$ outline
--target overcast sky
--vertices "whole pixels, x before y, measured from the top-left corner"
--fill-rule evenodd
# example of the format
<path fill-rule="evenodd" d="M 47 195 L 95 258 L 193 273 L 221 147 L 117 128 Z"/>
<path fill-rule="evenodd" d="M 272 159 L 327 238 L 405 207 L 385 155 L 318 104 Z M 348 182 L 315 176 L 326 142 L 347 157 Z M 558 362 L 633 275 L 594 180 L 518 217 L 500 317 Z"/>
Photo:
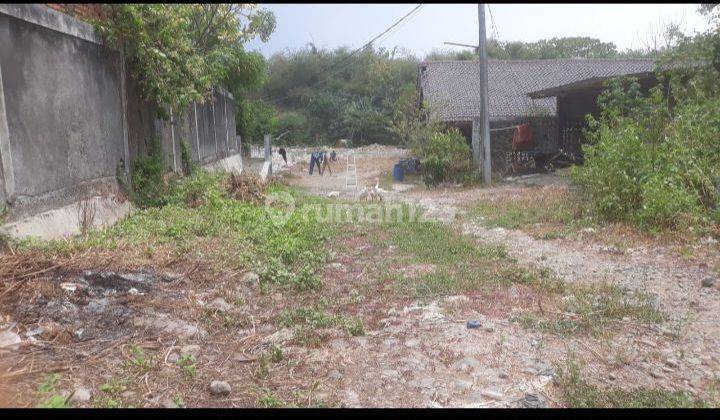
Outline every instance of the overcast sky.
<path fill-rule="evenodd" d="M 707 19 L 697 12 L 697 4 L 496 4 L 489 6 L 490 13 L 486 13 L 488 37 L 496 37 L 503 41 L 535 41 L 546 38 L 572 36 L 588 36 L 614 43 L 620 49 L 643 47 L 648 42 L 649 36 L 668 23 L 678 23 L 687 34 L 707 28 Z M 263 4 L 259 6 L 274 11 L 277 21 L 277 27 L 267 44 L 256 41 L 250 42 L 249 49 L 258 50 L 268 57 L 279 50 L 301 48 L 311 41 L 318 47 L 333 48 L 339 46 L 359 47 L 380 33 L 413 8 L 416 4 Z M 421 57 L 434 49 L 452 49 L 459 48 L 442 45 L 445 41 L 476 44 L 478 37 L 477 6 L 473 4 L 427 4 L 378 41 L 375 46 L 395 47 L 400 46 Z"/>

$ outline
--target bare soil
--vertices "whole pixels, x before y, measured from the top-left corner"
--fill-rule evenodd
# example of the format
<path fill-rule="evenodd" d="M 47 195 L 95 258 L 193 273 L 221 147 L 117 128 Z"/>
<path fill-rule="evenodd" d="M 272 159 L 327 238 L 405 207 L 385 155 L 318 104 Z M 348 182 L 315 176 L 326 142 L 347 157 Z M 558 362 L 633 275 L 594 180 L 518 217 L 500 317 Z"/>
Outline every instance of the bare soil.
<path fill-rule="evenodd" d="M 402 201 L 424 206 L 427 216 L 444 222 L 483 245 L 500 244 L 519 265 L 536 271 L 544 269 L 568 283 L 608 283 L 651 294 L 667 320 L 650 325 L 619 319 L 606 334 L 559 335 L 517 322 L 524 313 L 553 318 L 562 297 L 550 297 L 524 285 L 417 299 L 380 275 L 387 270 L 410 279 L 435 271 L 433 264 L 397 263 L 395 248 L 379 244 L 386 233 L 377 227 L 351 226 L 339 237 L 327 244 L 333 256 L 323 272 L 323 291 L 303 293 L 278 289 L 262 290 L 253 274 L 212 265 L 198 256 L 178 257 L 157 249 L 151 259 L 141 257 L 146 250 L 122 248 L 49 259 L 41 253 L 0 253 L 0 310 L 2 329 L 18 334 L 21 345 L 0 349 L 0 402 L 2 406 L 33 407 L 47 397 L 38 393 L 38 385 L 52 373 L 61 374 L 55 391 L 67 397 L 79 386 L 91 390 L 92 400 L 73 402 L 73 406 L 198 407 L 311 406 L 377 407 L 479 407 L 564 406 L 563 391 L 553 379 L 570 360 L 582 363 L 586 380 L 603 388 L 659 388 L 686 391 L 717 406 L 717 373 L 720 368 L 720 332 L 715 316 L 720 310 L 720 289 L 700 286 L 704 278 L 717 277 L 720 255 L 717 241 L 675 241 L 645 235 L 613 225 L 550 240 L 538 239 L 524 231 L 489 227 L 467 213 L 470 203 L 499 196 L 521 195 L 539 188 L 568 189 L 567 179 L 550 174 L 518 179 L 489 188 L 446 187 L 429 190 L 417 182 L 393 183 L 389 175 L 402 150 L 357 157 L 359 187 L 380 181 L 387 201 Z M 336 190 L 342 199 L 356 199 L 357 191 L 345 190 L 345 160 L 341 157 L 330 173 L 309 175 L 301 157 L 293 157 L 290 167 L 276 166 L 276 171 L 291 184 L 320 196 Z M 321 305 L 329 315 L 362 319 L 365 333 L 355 336 L 339 325 L 311 330 L 310 340 L 278 322 L 283 311 Z M 226 381 L 233 389 L 228 396 L 212 396 L 208 387 L 212 380 Z M 179 357 L 192 354 L 195 369 L 184 369 Z M 268 360 L 275 346 L 283 351 L 280 360 Z M 468 320 L 479 321 L 480 328 L 467 328 Z M 218 245 L 207 242 L 208 253 Z"/>

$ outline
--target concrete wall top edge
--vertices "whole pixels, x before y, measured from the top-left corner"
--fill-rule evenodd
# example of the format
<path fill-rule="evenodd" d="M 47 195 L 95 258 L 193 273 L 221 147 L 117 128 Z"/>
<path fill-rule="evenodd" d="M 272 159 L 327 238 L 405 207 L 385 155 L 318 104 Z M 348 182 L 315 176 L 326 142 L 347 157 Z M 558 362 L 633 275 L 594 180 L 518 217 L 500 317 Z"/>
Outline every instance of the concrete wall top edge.
<path fill-rule="evenodd" d="M 3 14 L 68 35 L 73 36 L 86 41 L 101 45 L 105 45 L 104 41 L 96 32 L 93 26 L 89 24 L 40 4 L 0 4 L 0 14 Z"/>

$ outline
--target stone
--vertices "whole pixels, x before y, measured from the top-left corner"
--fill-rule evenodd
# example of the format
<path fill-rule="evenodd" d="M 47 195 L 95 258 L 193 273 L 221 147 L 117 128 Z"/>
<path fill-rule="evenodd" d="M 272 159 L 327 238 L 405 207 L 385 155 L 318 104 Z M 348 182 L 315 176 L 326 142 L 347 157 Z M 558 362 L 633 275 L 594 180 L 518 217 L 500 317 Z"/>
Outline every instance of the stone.
<path fill-rule="evenodd" d="M 41 327 L 39 327 L 28 331 L 26 331 L 25 335 L 28 337 L 33 337 L 37 335 L 42 335 L 45 331 L 45 329 Z"/>
<path fill-rule="evenodd" d="M 87 332 L 84 328 L 80 328 L 74 332 L 75 337 L 80 341 L 85 341 L 89 339 L 90 338 L 88 333 Z"/>
<path fill-rule="evenodd" d="M 91 397 L 91 392 L 89 389 L 81 387 L 77 387 L 70 398 L 70 402 L 77 403 L 84 403 L 90 401 Z"/>
<path fill-rule="evenodd" d="M 703 279 L 701 283 L 703 287 L 712 287 L 714 286 L 716 282 L 716 278 L 712 277 L 707 277 Z"/>
<path fill-rule="evenodd" d="M 536 394 L 528 393 L 521 399 L 519 403 L 519 407 L 524 408 L 546 408 L 546 403 L 542 398 Z"/>
<path fill-rule="evenodd" d="M 465 358 L 460 361 L 455 363 L 453 366 L 456 370 L 465 370 L 470 369 L 476 367 L 480 365 L 480 363 L 477 359 L 471 358 Z"/>
<path fill-rule="evenodd" d="M 16 351 L 19 349 L 20 344 L 22 341 L 19 335 L 11 331 L 7 330 L 0 333 L 0 349 Z"/>
<path fill-rule="evenodd" d="M 262 341 L 265 344 L 273 343 L 278 344 L 287 341 L 291 340 L 293 338 L 294 334 L 292 330 L 288 328 L 284 328 L 264 338 Z"/>
<path fill-rule="evenodd" d="M 615 374 L 611 373 L 608 374 L 608 379 L 612 381 L 616 380 L 617 378 Z"/>
<path fill-rule="evenodd" d="M 259 275 L 253 272 L 248 272 L 244 274 L 242 278 L 242 282 L 248 285 L 253 285 L 259 283 L 260 277 L 259 279 Z"/>
<path fill-rule="evenodd" d="M 346 390 L 345 393 L 345 399 L 347 402 L 349 407 L 355 407 L 360 405 L 360 402 L 359 395 L 355 392 L 351 390 Z"/>
<path fill-rule="evenodd" d="M 480 395 L 486 398 L 495 400 L 499 401 L 504 399 L 504 395 L 496 391 L 490 390 L 483 390 L 485 391 L 481 391 Z"/>
<path fill-rule="evenodd" d="M 198 357 L 201 351 L 201 347 L 198 345 L 193 344 L 191 345 L 186 345 L 181 347 L 181 351 L 182 355 L 191 355 L 195 357 L 196 358 Z"/>
<path fill-rule="evenodd" d="M 410 339 L 406 341 L 405 341 L 404 345 L 411 348 L 416 347 L 420 344 L 420 341 L 416 339 Z"/>
<path fill-rule="evenodd" d="M 431 377 L 425 377 L 419 381 L 418 386 L 422 388 L 432 388 L 435 383 L 435 380 Z"/>
<path fill-rule="evenodd" d="M 231 305 L 225 301 L 226 300 L 220 297 L 219 297 L 217 298 L 216 298 L 207 305 L 208 308 L 225 312 L 229 311 L 232 307 L 232 305 Z"/>
<path fill-rule="evenodd" d="M 169 353 L 167 360 L 171 363 L 178 363 L 176 362 L 180 359 L 180 355 L 178 353 L 174 352 L 170 354 Z"/>
<path fill-rule="evenodd" d="M 472 388 L 472 387 L 474 383 L 473 379 L 469 378 L 459 378 L 455 380 L 454 385 L 455 389 L 459 391 L 464 391 L 469 389 Z"/>
<path fill-rule="evenodd" d="M 210 391 L 212 395 L 219 396 L 225 396 L 229 395 L 231 391 L 231 387 L 228 383 L 224 381 L 215 380 L 210 383 Z"/>
<path fill-rule="evenodd" d="M 182 320 L 172 318 L 165 314 L 149 314 L 151 315 L 139 316 L 133 319 L 133 325 L 136 327 L 148 327 L 163 333 L 177 335 L 181 338 L 185 339 L 189 339 L 197 337 L 203 338 L 207 337 L 207 332 L 203 329 Z"/>
<path fill-rule="evenodd" d="M 554 368 L 548 364 L 543 362 L 539 362 L 535 367 L 535 369 L 537 373 L 537 375 L 544 376 L 554 376 L 555 372 Z"/>
<path fill-rule="evenodd" d="M 171 409 L 174 408 L 179 408 L 179 407 L 175 402 L 170 399 L 166 397 L 162 399 L 161 403 L 162 407 Z"/>
<path fill-rule="evenodd" d="M 507 379 L 509 376 L 506 372 L 502 371 L 498 373 L 498 377 L 501 379 Z"/>
<path fill-rule="evenodd" d="M 387 370 L 383 370 L 381 374 L 383 377 L 392 378 L 396 378 L 400 377 L 400 373 L 398 371 L 390 369 L 385 369 Z"/>
<path fill-rule="evenodd" d="M 653 370 L 649 372 L 652 377 L 658 379 L 663 379 L 665 376 L 660 372 L 656 370 Z"/>
<path fill-rule="evenodd" d="M 163 282 L 170 282 L 184 278 L 183 277 L 183 275 L 178 273 L 169 272 L 165 272 L 160 278 Z"/>
<path fill-rule="evenodd" d="M 667 366 L 668 366 L 672 368 L 677 368 L 679 367 L 679 363 L 676 359 L 672 358 L 668 358 L 665 362 Z"/>
<path fill-rule="evenodd" d="M 341 380 L 344 376 L 344 375 L 337 371 L 333 371 L 328 374 L 328 379 L 335 380 Z"/>
<path fill-rule="evenodd" d="M 480 321 L 476 320 L 468 320 L 466 326 L 469 329 L 477 329 L 481 327 L 481 325 Z"/>

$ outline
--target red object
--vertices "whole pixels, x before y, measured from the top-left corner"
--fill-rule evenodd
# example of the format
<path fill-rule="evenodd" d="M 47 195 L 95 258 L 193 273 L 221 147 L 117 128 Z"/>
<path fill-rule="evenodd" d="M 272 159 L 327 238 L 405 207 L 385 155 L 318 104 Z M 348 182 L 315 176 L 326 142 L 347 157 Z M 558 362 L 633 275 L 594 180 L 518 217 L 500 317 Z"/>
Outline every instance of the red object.
<path fill-rule="evenodd" d="M 514 132 L 512 142 L 512 147 L 513 151 L 525 151 L 533 149 L 535 147 L 534 136 L 530 125 L 526 124 L 521 125 L 517 126 Z"/>

